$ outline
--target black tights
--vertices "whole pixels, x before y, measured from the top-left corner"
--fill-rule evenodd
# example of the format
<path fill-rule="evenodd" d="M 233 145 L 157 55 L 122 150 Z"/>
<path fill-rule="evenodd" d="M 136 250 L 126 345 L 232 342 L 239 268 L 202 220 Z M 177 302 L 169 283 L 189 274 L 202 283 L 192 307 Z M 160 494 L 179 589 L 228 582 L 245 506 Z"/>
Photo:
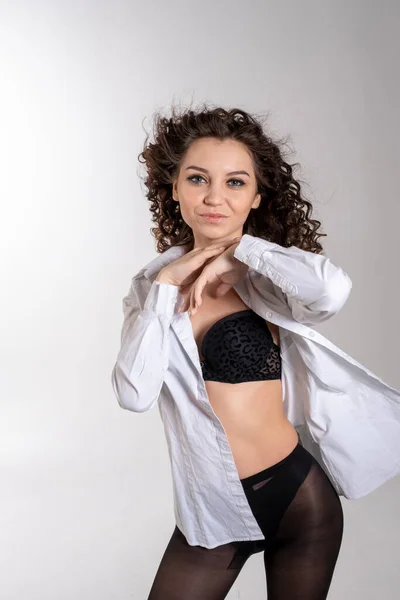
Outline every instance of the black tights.
<path fill-rule="evenodd" d="M 252 511 L 266 539 L 257 541 L 233 542 L 210 549 L 199 546 L 190 546 L 179 529 L 175 527 L 156 574 L 148 600 L 224 600 L 248 558 L 253 554 L 263 551 L 268 600 L 326 600 L 342 541 L 343 527 L 343 511 L 339 497 L 321 466 L 307 450 L 299 444 L 286 458 L 274 465 L 241 481 Z"/>

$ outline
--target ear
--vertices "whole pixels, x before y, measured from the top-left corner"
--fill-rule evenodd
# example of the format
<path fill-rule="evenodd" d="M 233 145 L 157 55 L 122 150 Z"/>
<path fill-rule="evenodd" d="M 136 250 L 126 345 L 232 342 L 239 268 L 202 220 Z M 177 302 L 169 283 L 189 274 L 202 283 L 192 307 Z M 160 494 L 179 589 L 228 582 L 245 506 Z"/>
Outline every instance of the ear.
<path fill-rule="evenodd" d="M 256 194 L 256 195 L 252 205 L 252 208 L 256 209 L 257 208 L 258 208 L 261 201 L 261 193 L 260 193 Z"/>
<path fill-rule="evenodd" d="M 177 182 L 175 179 L 172 184 L 172 196 L 173 200 L 177 201 Z"/>

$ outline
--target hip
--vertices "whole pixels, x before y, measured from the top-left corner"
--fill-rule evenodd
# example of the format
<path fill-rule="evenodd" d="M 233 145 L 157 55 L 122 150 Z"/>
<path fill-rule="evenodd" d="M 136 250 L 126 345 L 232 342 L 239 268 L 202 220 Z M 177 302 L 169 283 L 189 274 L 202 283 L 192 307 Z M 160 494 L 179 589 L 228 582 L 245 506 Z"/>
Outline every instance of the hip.
<path fill-rule="evenodd" d="M 274 465 L 282 460 L 290 454 L 299 442 L 299 437 L 296 430 L 286 417 L 281 419 L 273 424 L 255 427 L 247 432 L 245 436 L 238 434 L 231 428 L 227 430 L 227 435 L 234 460 L 240 479 L 250 476 Z"/>

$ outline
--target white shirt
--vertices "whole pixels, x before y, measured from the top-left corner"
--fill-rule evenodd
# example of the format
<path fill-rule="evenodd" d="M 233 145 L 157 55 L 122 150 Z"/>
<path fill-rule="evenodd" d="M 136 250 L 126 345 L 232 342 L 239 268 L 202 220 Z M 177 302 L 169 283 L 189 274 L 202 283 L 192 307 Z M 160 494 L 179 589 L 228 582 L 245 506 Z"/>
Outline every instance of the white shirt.
<path fill-rule="evenodd" d="M 400 392 L 391 387 L 312 328 L 336 314 L 346 302 L 352 286 L 349 276 L 326 257 L 294 246 L 288 248 L 245 233 L 234 252 L 234 257 L 249 266 L 246 276 L 233 287 L 244 303 L 262 317 L 279 326 L 282 366 L 283 403 L 286 416 L 296 429 L 301 443 L 317 460 L 339 494 L 349 499 L 355 499 L 365 495 L 400 473 Z M 211 406 L 202 375 L 199 354 L 188 312 L 177 313 L 183 301 L 179 286 L 153 281 L 162 268 L 185 253 L 185 246 L 173 246 L 146 265 L 133 277 L 129 293 L 123 300 L 124 319 L 121 338 L 121 346 L 112 374 L 112 386 L 121 407 L 138 413 L 149 411 L 157 402 L 164 427 L 171 464 L 175 520 L 190 545 L 199 545 L 209 549 L 233 541 L 263 540 L 264 536 L 250 508 L 241 483 L 224 427 Z"/>

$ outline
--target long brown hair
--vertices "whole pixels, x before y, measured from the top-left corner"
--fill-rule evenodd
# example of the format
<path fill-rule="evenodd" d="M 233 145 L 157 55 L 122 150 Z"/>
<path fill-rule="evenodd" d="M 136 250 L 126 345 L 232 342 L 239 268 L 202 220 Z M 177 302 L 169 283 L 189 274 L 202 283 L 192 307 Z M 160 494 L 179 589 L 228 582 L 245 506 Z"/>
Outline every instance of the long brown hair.
<path fill-rule="evenodd" d="M 211 107 L 206 103 L 195 110 L 188 108 L 180 111 L 173 107 L 171 116 L 167 117 L 157 112 L 154 118 L 153 141 L 149 142 L 149 134 L 147 134 L 142 151 L 138 157 L 139 162 L 145 165 L 146 171 L 144 182 L 147 189 L 146 196 L 149 201 L 152 220 L 157 226 L 150 229 L 157 242 L 157 251 L 162 253 L 171 246 L 188 244 L 191 250 L 195 244 L 192 229 L 186 224 L 181 215 L 179 203 L 172 199 L 172 184 L 179 171 L 183 157 L 192 142 L 203 137 L 212 137 L 220 140 L 233 139 L 245 144 L 251 154 L 258 185 L 258 191 L 262 196 L 258 209 L 251 209 L 243 228 L 243 232 L 277 243 L 285 247 L 294 246 L 316 253 L 324 252 L 318 238 L 327 235 L 316 231 L 321 227 L 321 222 L 311 218 L 312 204 L 302 196 L 300 182 L 293 177 L 293 169 L 299 163 L 290 164 L 284 161 L 283 142 L 274 140 L 263 130 L 262 117 L 256 117 L 239 108 L 226 109 L 219 107 Z"/>

